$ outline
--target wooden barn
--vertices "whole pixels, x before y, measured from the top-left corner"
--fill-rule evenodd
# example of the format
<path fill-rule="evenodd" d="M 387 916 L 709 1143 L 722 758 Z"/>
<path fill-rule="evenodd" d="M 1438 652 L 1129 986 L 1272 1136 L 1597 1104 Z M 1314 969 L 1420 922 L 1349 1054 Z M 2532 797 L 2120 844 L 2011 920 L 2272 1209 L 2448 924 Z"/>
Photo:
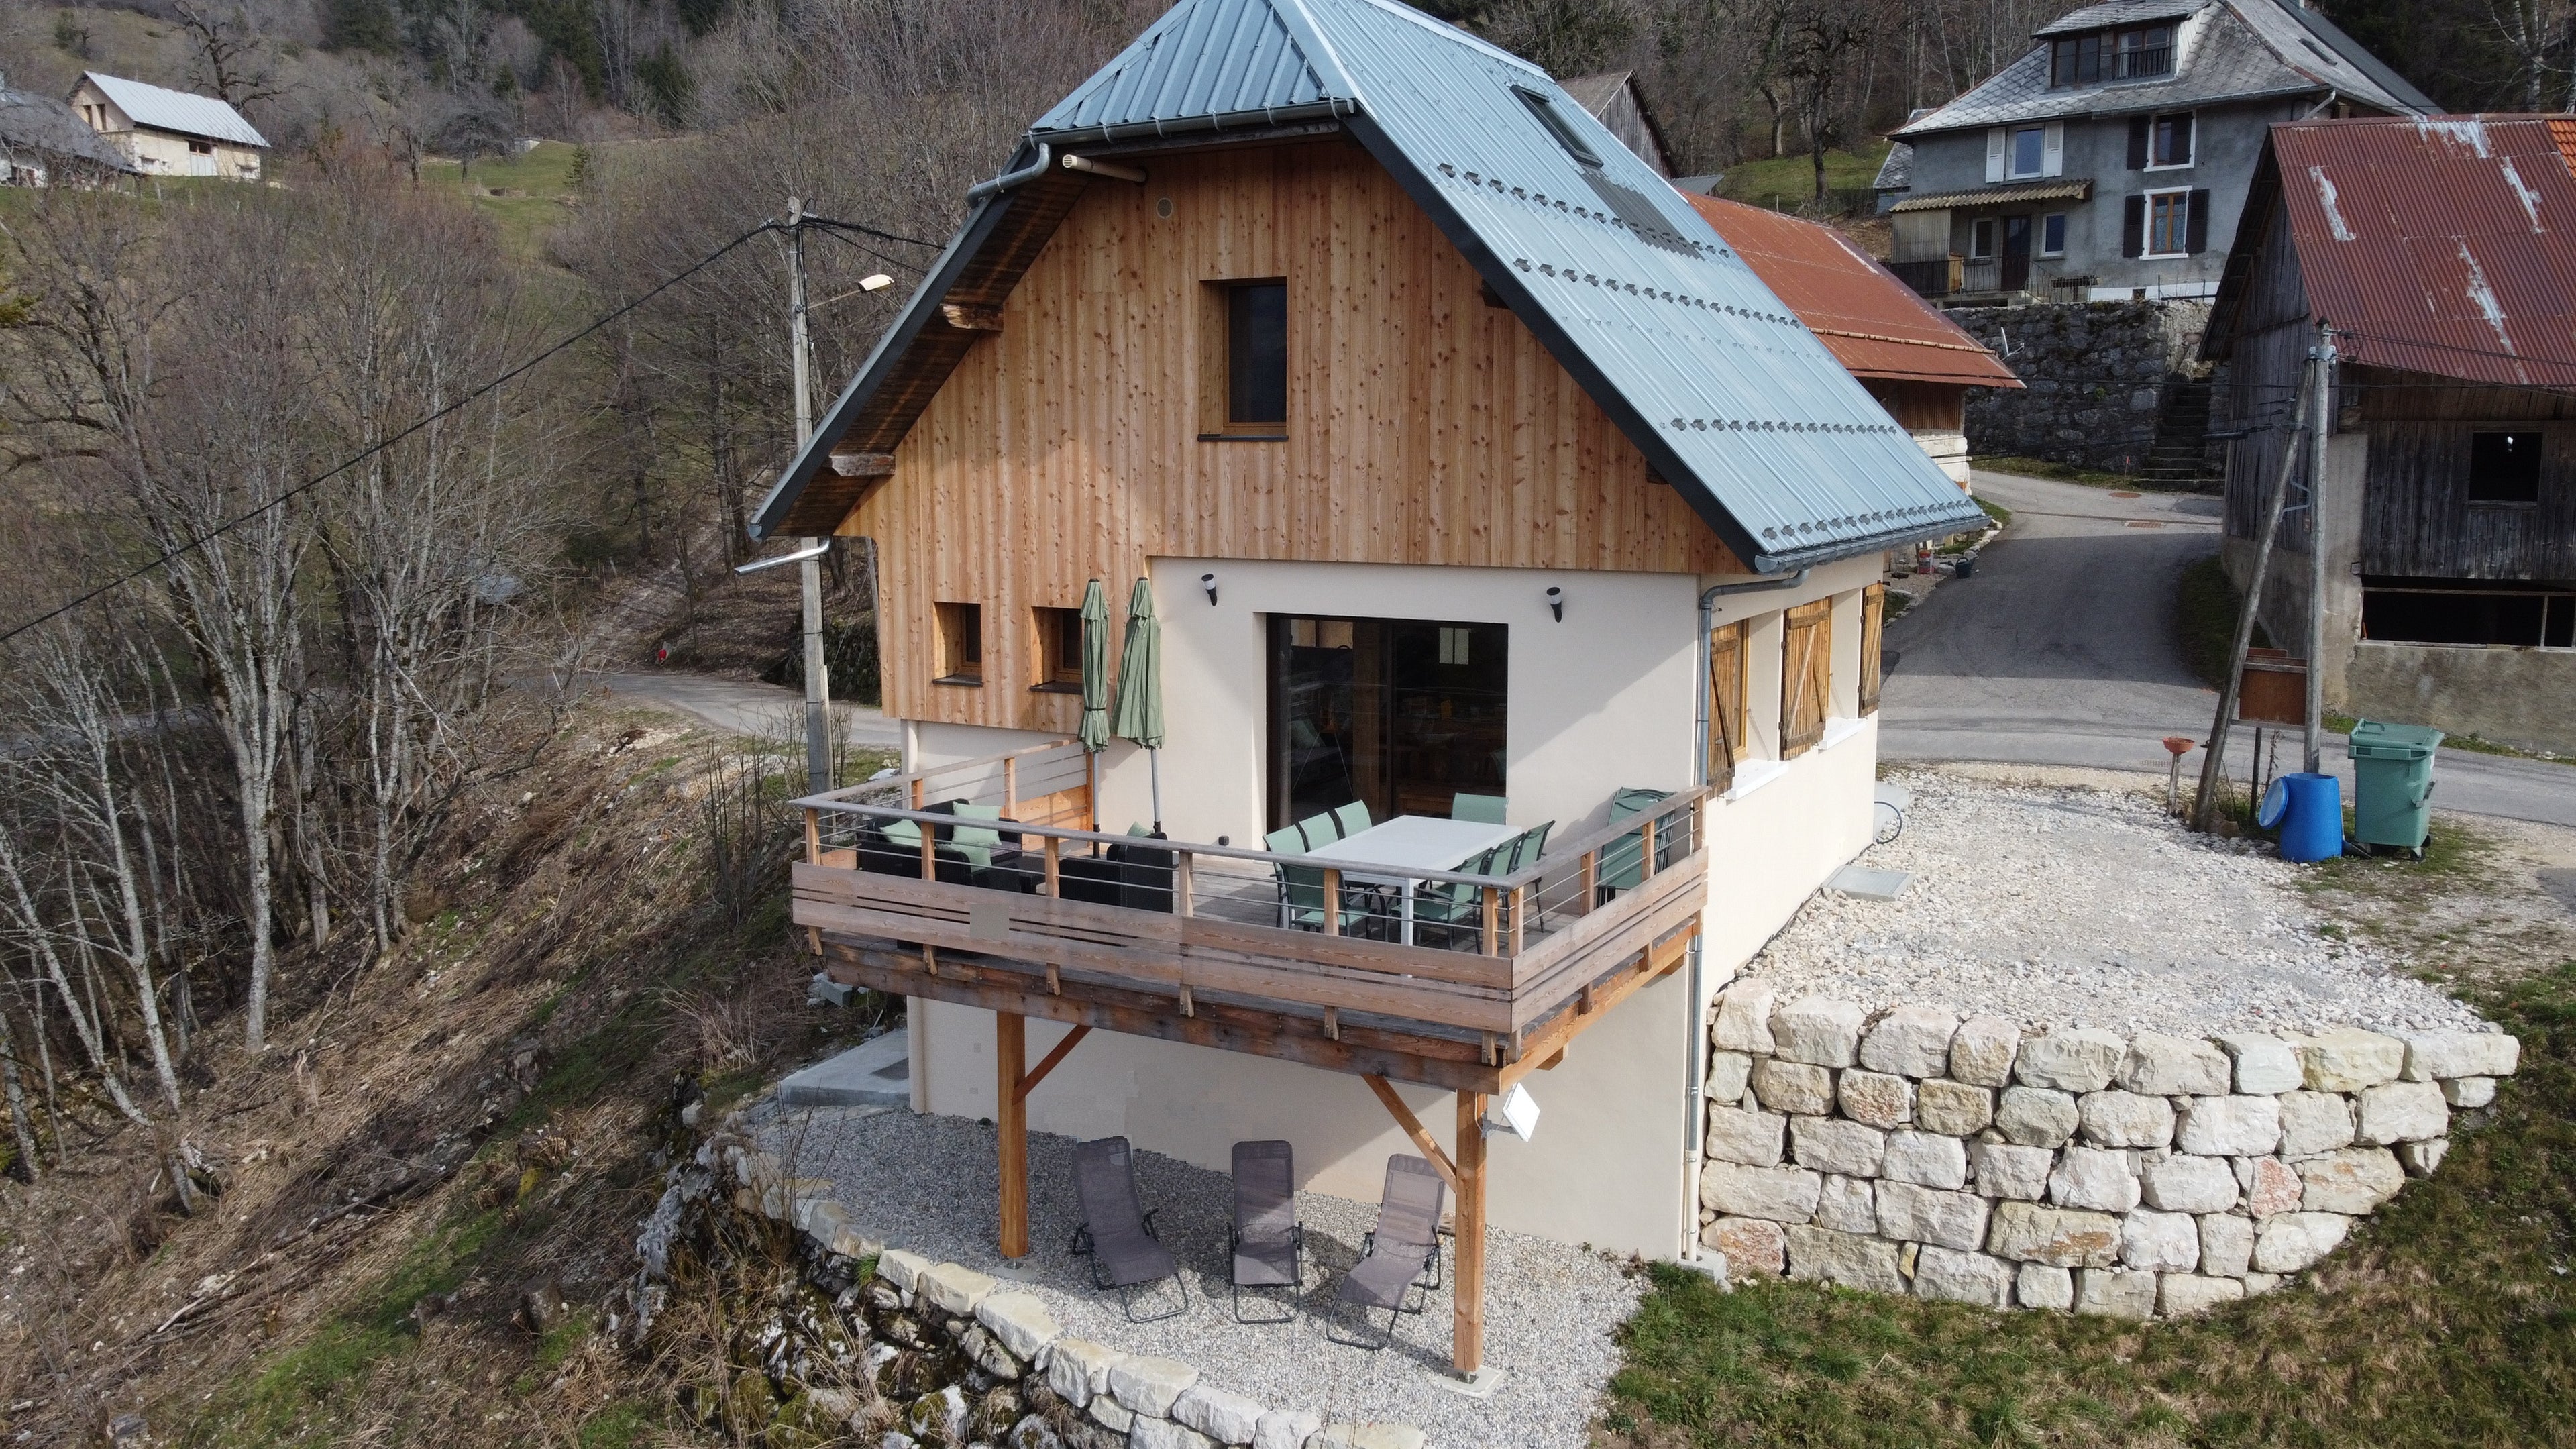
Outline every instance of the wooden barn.
<path fill-rule="evenodd" d="M 2576 275 L 2575 120 L 2540 116 L 2474 116 L 2437 120 L 2348 118 L 2273 128 L 2207 331 L 2206 356 L 2229 365 L 2214 431 L 2236 435 L 2230 449 L 2225 560 L 2241 588 L 2281 461 L 2304 356 L 2329 332 L 2334 359 L 2321 480 L 2302 451 L 2261 613 L 2272 638 L 2302 653 L 2308 635 L 2311 538 L 2325 548 L 2323 682 L 2329 709 L 2559 751 L 2576 749 Z"/>

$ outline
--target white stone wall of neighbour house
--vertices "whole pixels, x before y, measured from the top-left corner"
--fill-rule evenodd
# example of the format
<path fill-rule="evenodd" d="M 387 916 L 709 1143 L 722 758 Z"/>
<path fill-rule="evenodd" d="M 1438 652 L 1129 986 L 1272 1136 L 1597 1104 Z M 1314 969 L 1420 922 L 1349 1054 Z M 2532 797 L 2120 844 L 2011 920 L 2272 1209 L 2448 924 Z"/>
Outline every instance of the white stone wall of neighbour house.
<path fill-rule="evenodd" d="M 1553 819 L 1561 842 L 1599 823 L 1619 786 L 1677 787 L 1692 781 L 1698 658 L 1694 619 L 1702 580 L 1690 576 L 1165 559 L 1152 565 L 1162 635 L 1167 744 L 1161 761 L 1163 824 L 1175 839 L 1258 841 L 1266 727 L 1265 615 L 1283 613 L 1504 622 L 1512 628 L 1507 779 L 1515 824 Z M 1488 1209 L 1498 1227 L 1554 1239 L 1669 1257 L 1693 1232 L 1686 1094 L 1698 1017 L 1684 972 L 1635 995 L 1578 1038 L 1563 1064 L 1529 1082 L 1544 1111 L 1535 1142 L 1496 1142 Z M 1380 1193 L 1386 1156 L 1413 1149 L 1357 1080 L 1272 1059 L 1096 1032 L 1030 1098 L 1032 1127 L 1084 1138 L 1123 1133 L 1140 1146 L 1221 1171 L 1236 1139 L 1282 1136 L 1295 1144 L 1304 1187 L 1368 1201 Z M 1829 874 L 1866 843 L 1875 731 L 1866 725 L 1707 816 L 1713 900 L 1706 926 L 1700 1007 Z M 1834 714 L 1853 712 L 1860 586 L 1875 577 L 1876 556 L 1818 569 L 1801 589 L 1722 600 L 1719 618 L 1754 617 L 1756 752 L 1776 755 L 1781 609 L 1836 594 Z M 989 1012 L 917 1001 L 912 1018 L 918 1109 L 989 1118 L 996 1105 Z M 1151 813 L 1145 756 L 1121 740 L 1103 758 L 1100 817 L 1112 831 Z M 975 757 L 1045 737 L 1021 732 L 920 723 L 914 766 Z M 1454 1128 L 1454 1098 L 1432 1088 L 1404 1087 L 1403 1096 L 1445 1145 Z M 1060 1024 L 1031 1023 L 1032 1060 L 1063 1036 Z M 1549 617 L 1543 590 L 1565 589 L 1566 621 Z M 1217 574 L 1219 603 L 1209 606 L 1199 579 Z"/>

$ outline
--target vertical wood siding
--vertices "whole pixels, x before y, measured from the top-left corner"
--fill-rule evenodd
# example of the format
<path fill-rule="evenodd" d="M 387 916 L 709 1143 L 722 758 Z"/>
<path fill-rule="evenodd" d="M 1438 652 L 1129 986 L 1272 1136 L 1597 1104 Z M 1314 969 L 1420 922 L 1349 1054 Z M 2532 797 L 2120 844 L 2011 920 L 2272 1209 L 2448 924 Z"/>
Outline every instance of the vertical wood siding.
<path fill-rule="evenodd" d="M 1145 185 L 1093 183 L 1003 307 L 1003 330 L 976 343 L 895 454 L 894 474 L 838 530 L 880 541 L 884 699 L 895 717 L 1055 731 L 1076 727 L 1078 698 L 1031 691 L 1041 668 L 1032 609 L 1079 606 L 1086 580 L 1101 578 L 1111 598 L 1113 646 L 1128 589 L 1155 556 L 1706 573 L 1743 568 L 1668 487 L 1648 482 L 1643 458 L 1509 310 L 1485 305 L 1476 273 L 1381 168 L 1355 145 L 1340 141 L 1151 158 Z M 1284 276 L 1289 298 L 1289 416 L 1286 442 L 1200 441 L 1207 282 Z M 984 686 L 933 686 L 932 603 L 984 605 Z"/>

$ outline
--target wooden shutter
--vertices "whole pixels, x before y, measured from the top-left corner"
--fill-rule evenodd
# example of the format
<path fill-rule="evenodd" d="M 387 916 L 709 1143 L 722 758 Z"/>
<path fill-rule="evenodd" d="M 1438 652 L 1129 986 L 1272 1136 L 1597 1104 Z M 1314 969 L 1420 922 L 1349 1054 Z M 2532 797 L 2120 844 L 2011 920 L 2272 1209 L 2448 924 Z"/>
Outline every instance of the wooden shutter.
<path fill-rule="evenodd" d="M 2122 256 L 2135 259 L 2144 253 L 2146 198 L 2142 195 L 2130 195 L 2125 201 L 2123 224 Z"/>
<path fill-rule="evenodd" d="M 1865 718 L 1878 710 L 1881 690 L 1883 621 L 1886 589 L 1884 582 L 1867 586 L 1862 592 L 1862 609 L 1858 670 L 1858 713 Z"/>
<path fill-rule="evenodd" d="M 2133 117 L 2129 123 L 2127 154 L 2127 168 L 2131 170 L 2143 170 L 2148 164 L 2152 122 L 2152 117 Z"/>
<path fill-rule="evenodd" d="M 1737 762 L 1744 756 L 1748 722 L 1746 624 L 1741 621 L 1713 628 L 1709 637 L 1708 717 L 1709 721 L 1707 776 L 1710 785 L 1720 791 L 1731 787 Z"/>
<path fill-rule="evenodd" d="M 2003 181 L 2006 175 L 2006 154 L 2008 143 L 2008 132 L 2006 128 L 1990 128 L 1988 133 L 1985 178 L 1988 183 Z"/>
<path fill-rule="evenodd" d="M 1822 739 L 1829 702 L 1831 599 L 1821 599 L 1786 610 L 1782 683 L 1781 758 L 1794 758 Z"/>
<path fill-rule="evenodd" d="M 2063 122 L 2051 122 L 2045 128 L 2041 174 L 2045 176 L 2059 176 L 2063 174 L 2065 127 Z"/>
<path fill-rule="evenodd" d="M 2205 189 L 2195 189 L 2189 193 L 2186 223 L 2186 252 L 2195 255 L 2205 252 L 2208 244 L 2208 215 L 2211 193 Z"/>

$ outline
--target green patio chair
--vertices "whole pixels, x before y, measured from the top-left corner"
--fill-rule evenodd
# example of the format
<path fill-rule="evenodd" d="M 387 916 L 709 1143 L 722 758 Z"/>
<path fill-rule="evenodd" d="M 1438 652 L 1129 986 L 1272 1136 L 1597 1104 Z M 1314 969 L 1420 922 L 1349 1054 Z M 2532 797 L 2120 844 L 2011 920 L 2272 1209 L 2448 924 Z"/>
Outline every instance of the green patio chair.
<path fill-rule="evenodd" d="M 1297 827 L 1304 839 L 1306 850 L 1313 850 L 1333 843 L 1341 838 L 1342 833 L 1332 813 L 1325 812 L 1299 822 Z"/>
<path fill-rule="evenodd" d="M 1483 912 L 1482 887 L 1470 882 L 1426 882 L 1418 889 L 1414 909 L 1416 943 L 1453 949 L 1481 947 Z M 1454 868 L 1460 874 L 1495 875 L 1509 848 L 1509 842 L 1471 857 Z"/>
<path fill-rule="evenodd" d="M 1459 792 L 1453 795 L 1451 818 L 1456 820 L 1498 824 L 1507 823 L 1508 797 Z"/>
<path fill-rule="evenodd" d="M 1634 888 L 1640 883 L 1643 841 L 1641 832 L 1619 838 L 1601 850 L 1595 882 L 1605 898 L 1610 891 Z M 1633 787 L 1622 789 L 1615 793 L 1609 808 L 1609 823 L 1613 824 L 1642 813 L 1669 796 L 1671 792 Z M 1660 840 L 1656 857 L 1659 869 L 1669 858 Z"/>
<path fill-rule="evenodd" d="M 1322 867 L 1291 866 L 1274 862 L 1280 913 L 1279 924 L 1285 928 L 1321 931 L 1323 923 L 1324 872 Z M 1265 848 L 1276 855 L 1300 855 L 1309 847 L 1299 826 L 1292 826 L 1265 834 Z M 1364 919 L 1360 913 L 1345 911 L 1342 930 L 1349 934 L 1354 924 Z"/>
<path fill-rule="evenodd" d="M 1370 828 L 1374 824 L 1367 804 L 1361 801 L 1354 801 L 1332 812 L 1342 838 L 1348 838 Z"/>

